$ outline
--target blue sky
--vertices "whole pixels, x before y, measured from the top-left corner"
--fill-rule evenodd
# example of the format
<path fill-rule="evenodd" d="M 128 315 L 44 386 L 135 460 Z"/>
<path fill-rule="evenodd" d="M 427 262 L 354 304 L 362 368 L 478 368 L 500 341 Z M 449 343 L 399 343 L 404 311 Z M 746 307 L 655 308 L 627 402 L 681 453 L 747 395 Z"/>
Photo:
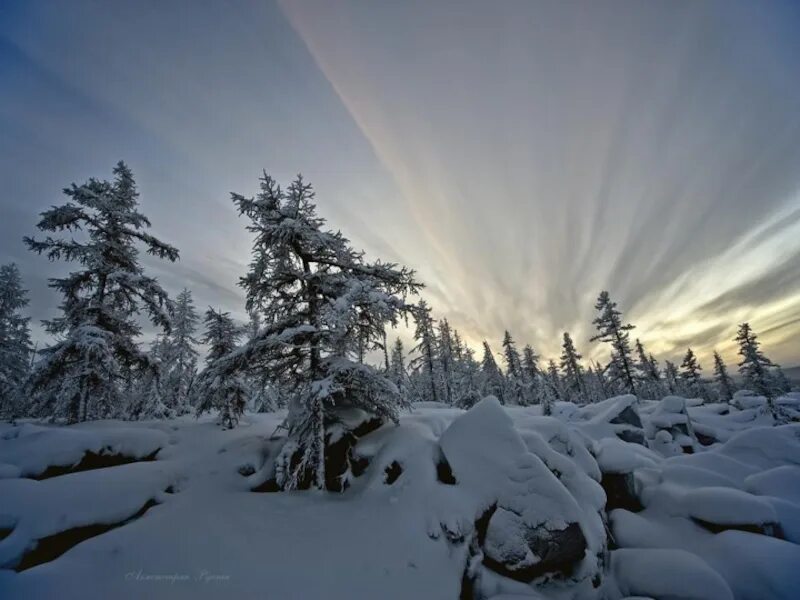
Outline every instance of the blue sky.
<path fill-rule="evenodd" d="M 61 268 L 26 252 L 20 237 L 33 233 L 37 212 L 61 200 L 60 189 L 70 182 L 108 174 L 120 157 L 132 166 L 140 184 L 143 208 L 158 235 L 182 249 L 179 265 L 149 264 L 171 292 L 189 286 L 201 307 L 214 303 L 242 316 L 242 294 L 235 285 L 248 260 L 249 239 L 229 200 L 229 192 L 253 193 L 262 167 L 284 182 L 300 171 L 316 185 L 320 213 L 372 256 L 404 262 L 418 271 L 437 316 L 446 316 L 474 345 L 486 337 L 497 347 L 504 329 L 553 356 L 563 331 L 570 331 L 587 356 L 602 352 L 588 343 L 594 300 L 600 289 L 609 289 L 655 354 L 674 359 L 691 343 L 703 359 L 715 347 L 733 359 L 731 342 L 737 321 L 750 320 L 775 358 L 789 365 L 800 363 L 800 81 L 800 10 L 793 3 L 683 2 L 172 2 L 6 2 L 0 8 L 0 199 L 0 260 L 19 262 L 31 293 L 34 318 L 52 316 L 58 300 L 46 289 L 46 278 Z"/>

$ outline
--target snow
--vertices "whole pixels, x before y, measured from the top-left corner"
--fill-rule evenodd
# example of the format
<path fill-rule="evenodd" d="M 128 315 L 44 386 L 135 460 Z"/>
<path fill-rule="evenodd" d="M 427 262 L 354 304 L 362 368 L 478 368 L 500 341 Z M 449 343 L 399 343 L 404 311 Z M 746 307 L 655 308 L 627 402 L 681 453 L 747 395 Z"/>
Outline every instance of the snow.
<path fill-rule="evenodd" d="M 71 466 L 79 463 L 87 452 L 110 455 L 121 455 L 135 459 L 140 459 L 152 454 L 168 445 L 168 435 L 162 431 L 153 429 L 118 427 L 107 429 L 97 429 L 97 423 L 90 426 L 46 427 L 26 423 L 3 434 L 3 442 L 0 446 L 0 463 L 6 463 L 18 468 L 23 476 L 37 476 L 51 466 Z"/>
<path fill-rule="evenodd" d="M 734 596 L 724 579 L 700 558 L 682 550 L 649 549 L 645 550 L 620 549 L 611 553 L 611 566 L 621 593 L 627 596 L 633 595 L 680 600 L 733 600 Z"/>
<path fill-rule="evenodd" d="M 238 428 L 222 431 L 213 415 L 131 423 L 103 421 L 63 427 L 29 423 L 0 427 L 0 598 L 221 598 L 459 598 L 465 570 L 475 579 L 475 592 L 486 598 L 616 599 L 626 597 L 728 599 L 795 598 L 800 578 L 800 424 L 765 428 L 751 410 L 722 405 L 689 406 L 681 400 L 645 401 L 626 396 L 583 408 L 559 402 L 553 416 L 542 416 L 540 407 L 505 407 L 488 397 L 467 411 L 432 403 L 418 403 L 402 414 L 398 425 L 386 424 L 359 439 L 352 452 L 370 463 L 342 494 L 311 491 L 260 493 L 250 491 L 274 475 L 273 461 L 287 438 L 278 428 L 287 413 L 245 414 Z M 534 549 L 537 536 L 562 534 L 575 523 L 587 544 L 568 574 L 536 576 L 530 581 L 516 580 L 487 566 L 490 558 L 521 574 L 548 560 Z M 13 568 L 42 538 L 96 523 L 117 527 L 75 545 L 53 560 L 16 573 Z M 606 516 L 602 476 L 611 473 L 631 474 L 643 509 L 638 514 L 617 508 Z M 87 451 L 155 459 L 34 480 L 48 467 L 76 465 Z M 693 454 L 665 452 L 677 445 L 663 425 L 686 422 L 687 412 L 693 425 L 703 423 L 719 442 L 696 446 Z M 618 434 L 636 429 L 656 432 L 641 443 L 624 442 Z M 346 426 L 363 421 L 362 410 L 341 413 Z M 478 545 L 476 521 L 489 513 L 484 540 Z M 456 483 L 441 478 L 444 464 L 448 464 Z M 642 428 L 621 421 L 633 419 L 628 408 L 641 418 Z M 615 545 L 606 550 L 607 529 Z M 156 504 L 133 518 L 149 501 Z"/>

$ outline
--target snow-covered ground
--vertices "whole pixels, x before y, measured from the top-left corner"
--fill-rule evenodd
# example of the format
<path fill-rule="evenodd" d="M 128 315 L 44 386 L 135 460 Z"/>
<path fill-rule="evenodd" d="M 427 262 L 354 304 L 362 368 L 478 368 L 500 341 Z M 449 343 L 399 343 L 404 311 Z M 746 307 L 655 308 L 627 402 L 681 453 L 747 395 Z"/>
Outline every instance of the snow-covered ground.
<path fill-rule="evenodd" d="M 538 407 L 504 407 L 488 398 L 468 412 L 427 403 L 402 416 L 399 426 L 386 425 L 360 438 L 353 451 L 369 465 L 342 493 L 308 491 L 267 493 L 272 472 L 272 459 L 281 446 L 283 413 L 246 415 L 238 429 L 220 430 L 212 417 L 143 422 L 102 421 L 66 427 L 29 423 L 0 425 L 0 598 L 113 598 L 438 599 L 511 597 L 729 599 L 797 598 L 800 587 L 800 424 L 773 427 L 759 399 L 738 397 L 735 405 L 707 405 L 674 397 L 651 403 L 624 396 L 583 407 L 560 402 L 553 417 L 542 417 Z M 800 405 L 800 396 L 781 399 L 789 411 Z"/>

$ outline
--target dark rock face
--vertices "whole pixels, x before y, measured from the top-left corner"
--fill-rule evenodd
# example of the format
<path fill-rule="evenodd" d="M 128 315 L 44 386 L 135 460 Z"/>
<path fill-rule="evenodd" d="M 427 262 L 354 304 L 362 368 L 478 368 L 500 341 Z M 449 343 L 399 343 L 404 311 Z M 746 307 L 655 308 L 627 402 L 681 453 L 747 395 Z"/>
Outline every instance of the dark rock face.
<path fill-rule="evenodd" d="M 764 523 L 742 524 L 719 524 L 706 521 L 692 516 L 692 520 L 706 529 L 714 533 L 720 533 L 724 531 L 731 530 L 741 531 L 774 537 L 784 539 L 783 532 L 779 523 Z"/>
<path fill-rule="evenodd" d="M 50 466 L 44 471 L 32 477 L 33 479 L 42 480 L 67 474 L 90 470 L 119 466 L 136 462 L 147 462 L 156 460 L 156 456 L 160 449 L 158 449 L 149 455 L 139 458 L 113 453 L 110 448 L 97 453 L 88 450 L 79 462 L 72 465 L 62 466 Z"/>
<path fill-rule="evenodd" d="M 551 530 L 542 525 L 532 529 L 519 522 L 519 528 L 513 532 L 508 531 L 508 515 L 504 515 L 505 509 L 500 508 L 495 512 L 489 522 L 487 534 L 490 538 L 500 536 L 507 538 L 521 537 L 525 544 L 526 548 L 493 544 L 487 544 L 484 550 L 484 565 L 496 572 L 510 578 L 527 583 L 547 573 L 569 575 L 573 569 L 584 557 L 587 546 L 587 541 L 578 523 L 570 523 L 562 530 Z M 505 521 L 499 528 L 499 533 L 493 533 L 493 521 L 498 519 Z M 540 560 L 534 562 L 530 560 L 527 550 Z M 519 550 L 526 550 L 525 555 Z M 511 522 L 516 520 L 512 517 Z"/>
<path fill-rule="evenodd" d="M 403 470 L 399 463 L 394 460 L 390 465 L 386 467 L 385 472 L 384 482 L 388 485 L 392 485 L 400 476 L 402 474 Z"/>
<path fill-rule="evenodd" d="M 632 473 L 606 473 L 602 475 L 601 485 L 606 493 L 607 500 L 606 505 L 606 510 L 610 511 L 614 509 L 620 508 L 634 512 L 638 512 L 643 509 L 635 490 L 634 479 Z"/>
<path fill-rule="evenodd" d="M 633 427 L 642 428 L 642 421 L 637 411 L 632 406 L 628 406 L 609 421 L 613 424 L 625 424 L 633 426 Z"/>
<path fill-rule="evenodd" d="M 20 572 L 40 564 L 46 563 L 54 560 L 76 545 L 88 539 L 102 534 L 108 531 L 127 524 L 141 517 L 151 508 L 157 504 L 154 500 L 149 500 L 135 514 L 120 522 L 111 524 L 96 524 L 72 528 L 44 538 L 37 540 L 36 545 L 26 553 L 15 567 L 15 571 Z"/>

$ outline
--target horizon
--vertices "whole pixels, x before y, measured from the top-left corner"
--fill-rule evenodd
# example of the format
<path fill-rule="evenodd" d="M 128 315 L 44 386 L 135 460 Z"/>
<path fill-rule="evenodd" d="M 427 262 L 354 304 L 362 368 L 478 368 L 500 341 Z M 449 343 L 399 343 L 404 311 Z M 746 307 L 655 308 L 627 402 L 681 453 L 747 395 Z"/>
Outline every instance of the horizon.
<path fill-rule="evenodd" d="M 786 368 L 800 364 L 795 338 L 800 327 L 800 98 L 800 41 L 792 33 L 800 14 L 790 3 L 776 3 L 766 12 L 736 2 L 683 5 L 619 3 L 628 18 L 588 5 L 507 3 L 500 7 L 443 3 L 433 7 L 268 3 L 235 12 L 207 5 L 188 12 L 172 2 L 153 10 L 88 2 L 64 5 L 8 2 L 0 12 L 0 118 L 4 131 L 0 176 L 5 184 L 0 262 L 17 262 L 30 295 L 35 339 L 47 343 L 38 321 L 55 315 L 58 299 L 46 286 L 46 278 L 69 269 L 26 251 L 21 236 L 35 234 L 39 211 L 63 201 L 62 187 L 94 177 L 108 178 L 117 159 L 128 161 L 138 180 L 142 209 L 159 237 L 181 249 L 181 261 L 174 265 L 143 261 L 173 295 L 187 286 L 199 309 L 211 304 L 244 319 L 243 294 L 236 284 L 249 259 L 250 238 L 230 201 L 230 192 L 252 195 L 263 167 L 284 185 L 299 171 L 316 187 L 319 214 L 371 257 L 398 262 L 418 271 L 435 318 L 446 318 L 476 349 L 485 338 L 497 355 L 504 330 L 509 330 L 519 346 L 530 342 L 544 358 L 559 355 L 562 332 L 569 331 L 586 360 L 605 356 L 600 343 L 589 343 L 596 294 L 606 288 L 647 348 L 660 359 L 678 360 L 691 345 L 708 373 L 714 347 L 732 364 L 736 325 L 749 320 L 769 355 Z"/>

